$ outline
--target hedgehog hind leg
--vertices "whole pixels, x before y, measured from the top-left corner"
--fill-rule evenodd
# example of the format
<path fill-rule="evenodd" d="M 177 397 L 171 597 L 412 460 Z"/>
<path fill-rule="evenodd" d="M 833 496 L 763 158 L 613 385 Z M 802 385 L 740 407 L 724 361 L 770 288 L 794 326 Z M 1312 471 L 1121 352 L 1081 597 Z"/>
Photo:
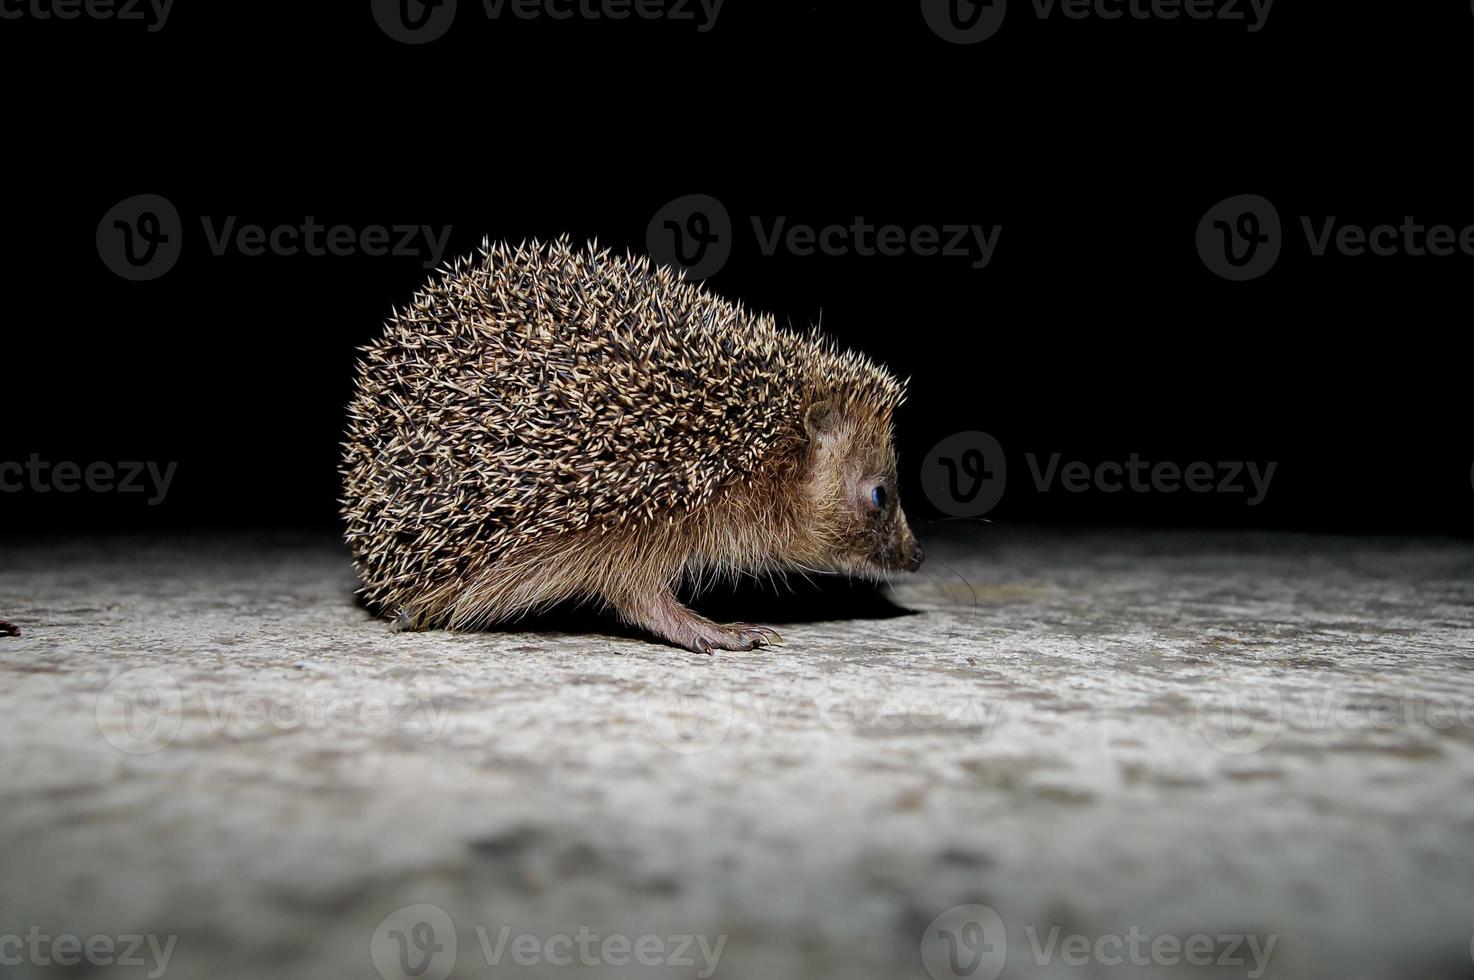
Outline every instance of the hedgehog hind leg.
<path fill-rule="evenodd" d="M 401 607 L 393 618 L 392 631 L 397 632 L 418 632 L 426 629 L 427 625 L 422 617 L 412 612 L 407 608 Z"/>
<path fill-rule="evenodd" d="M 747 651 L 782 640 L 777 632 L 769 628 L 739 623 L 721 625 L 702 616 L 683 605 L 668 588 L 648 594 L 631 596 L 609 602 L 622 620 L 641 628 L 667 642 L 695 652 L 710 654 L 717 650 Z"/>

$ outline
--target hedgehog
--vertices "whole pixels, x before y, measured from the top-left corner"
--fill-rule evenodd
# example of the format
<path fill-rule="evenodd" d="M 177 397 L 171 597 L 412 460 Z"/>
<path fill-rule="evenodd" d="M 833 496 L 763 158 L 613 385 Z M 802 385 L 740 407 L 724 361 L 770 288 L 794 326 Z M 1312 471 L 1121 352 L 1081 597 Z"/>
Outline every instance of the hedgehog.
<path fill-rule="evenodd" d="M 441 268 L 403 310 L 394 309 L 382 335 L 362 349 L 343 447 L 343 517 L 365 604 L 404 630 L 476 630 L 565 604 L 594 603 L 636 629 L 691 651 L 750 650 L 782 639 L 771 628 L 742 623 L 719 624 L 689 609 L 676 595 L 723 578 L 816 572 L 875 578 L 919 568 L 923 555 L 900 507 L 891 421 L 906 388 L 890 371 L 858 353 L 841 350 L 817 330 L 780 329 L 773 317 L 724 299 L 666 266 L 561 240 L 492 245 Z"/>

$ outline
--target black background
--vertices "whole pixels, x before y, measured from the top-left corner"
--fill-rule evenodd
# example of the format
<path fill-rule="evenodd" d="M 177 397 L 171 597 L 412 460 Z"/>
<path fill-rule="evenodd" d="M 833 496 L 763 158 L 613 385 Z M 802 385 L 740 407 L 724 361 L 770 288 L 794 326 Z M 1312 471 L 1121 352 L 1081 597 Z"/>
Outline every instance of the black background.
<path fill-rule="evenodd" d="M 899 425 L 903 496 L 915 522 L 937 517 L 917 487 L 920 462 L 936 441 L 957 430 L 984 429 L 1007 449 L 1011 480 L 993 522 L 1130 523 L 1469 533 L 1473 527 L 1466 375 L 1470 257 L 1309 257 L 1298 219 L 1471 225 L 1468 101 L 1474 20 L 1469 4 L 1276 4 L 1260 33 L 1234 22 L 1039 19 L 1017 0 L 997 36 L 972 46 L 947 43 L 928 29 L 917 3 L 726 4 L 710 32 L 685 22 L 488 19 L 468 0 L 446 37 L 419 47 L 394 42 L 374 24 L 368 3 L 226 4 L 179 0 L 161 32 L 123 21 L 0 20 L 0 72 L 7 94 L 1 460 L 179 461 L 166 501 L 150 508 L 142 495 L 0 493 L 7 534 L 336 526 L 338 440 L 356 352 L 424 280 L 423 257 L 211 255 L 200 218 L 249 224 L 452 225 L 451 257 L 492 238 L 570 236 L 643 252 L 647 222 L 669 200 L 696 192 L 720 198 L 736 224 L 734 253 L 709 286 L 802 326 L 814 321 L 913 379 Z M 1120 462 L 1133 452 L 1148 460 L 1278 462 L 1266 500 L 1250 508 L 1243 495 L 1036 492 L 1023 455 Z M 762 255 L 749 221 L 1003 225 L 994 262 L 978 271 L 959 258 Z M 1193 246 L 1197 222 L 1215 202 L 1243 192 L 1266 196 L 1285 220 L 1285 254 L 1265 278 L 1232 284 L 1208 272 Z M 94 234 L 108 208 L 141 192 L 166 196 L 184 218 L 184 253 L 174 269 L 153 282 L 125 282 L 101 263 Z"/>

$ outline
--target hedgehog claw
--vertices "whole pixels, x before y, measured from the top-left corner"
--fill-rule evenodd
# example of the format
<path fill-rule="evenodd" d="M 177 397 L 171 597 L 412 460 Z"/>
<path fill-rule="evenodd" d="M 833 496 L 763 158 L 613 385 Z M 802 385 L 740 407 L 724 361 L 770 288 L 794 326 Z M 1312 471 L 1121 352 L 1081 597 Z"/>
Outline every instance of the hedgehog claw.
<path fill-rule="evenodd" d="M 782 636 L 775 630 L 768 627 L 743 623 L 733 623 L 727 628 L 743 641 L 750 641 L 753 645 L 747 649 L 764 647 L 775 644 L 781 644 L 783 640 Z"/>
<path fill-rule="evenodd" d="M 695 652 L 711 655 L 717 650 L 745 652 L 768 646 L 777 636 L 776 632 L 766 628 L 737 623 L 725 626 L 702 620 L 686 638 L 675 641 Z"/>
<path fill-rule="evenodd" d="M 780 645 L 784 643 L 784 640 L 780 633 L 774 629 L 763 626 L 752 627 L 763 635 L 763 646 L 776 644 Z"/>
<path fill-rule="evenodd" d="M 782 642 L 782 637 L 771 628 L 743 623 L 734 623 L 724 627 L 718 627 L 724 635 L 732 641 L 731 645 L 721 644 L 722 648 L 743 651 L 758 649 Z"/>

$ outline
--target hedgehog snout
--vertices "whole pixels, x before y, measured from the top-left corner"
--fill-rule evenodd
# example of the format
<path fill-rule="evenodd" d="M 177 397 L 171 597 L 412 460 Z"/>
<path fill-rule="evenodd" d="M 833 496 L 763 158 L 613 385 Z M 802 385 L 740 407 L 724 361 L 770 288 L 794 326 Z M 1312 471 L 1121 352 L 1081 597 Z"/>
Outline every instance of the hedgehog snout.
<path fill-rule="evenodd" d="M 918 544 L 913 543 L 911 553 L 904 558 L 901 563 L 904 570 L 910 572 L 914 572 L 918 571 L 924 560 L 924 552 Z"/>
<path fill-rule="evenodd" d="M 904 518 L 897 512 L 898 525 L 891 537 L 887 564 L 908 572 L 914 572 L 919 569 L 924 559 L 924 554 Z"/>

